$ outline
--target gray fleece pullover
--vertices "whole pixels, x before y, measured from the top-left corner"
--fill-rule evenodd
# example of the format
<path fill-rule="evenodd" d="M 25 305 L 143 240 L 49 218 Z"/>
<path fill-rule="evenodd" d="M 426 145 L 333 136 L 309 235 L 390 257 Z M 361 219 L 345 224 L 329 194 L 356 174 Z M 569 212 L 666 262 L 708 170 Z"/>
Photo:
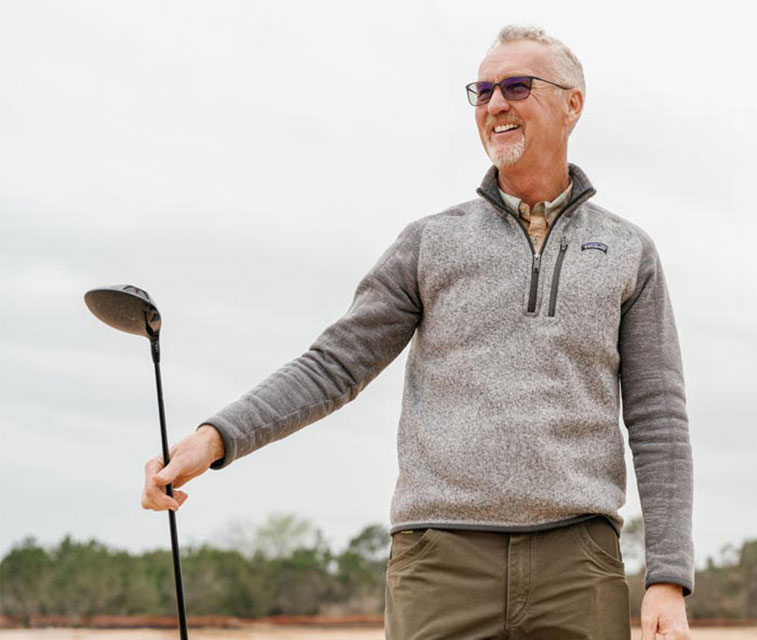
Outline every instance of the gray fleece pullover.
<path fill-rule="evenodd" d="M 635 467 L 645 528 L 646 586 L 660 582 L 678 583 L 688 596 L 695 588 L 692 530 L 693 472 L 679 340 L 661 263 L 652 239 L 641 228 L 589 201 L 596 192 L 581 168 L 568 164 L 573 187 L 570 200 L 552 224 L 538 256 L 525 229 L 500 199 L 495 166 L 488 171 L 474 199 L 410 222 L 360 282 L 346 314 L 322 332 L 306 353 L 282 366 L 245 395 L 206 421 L 218 429 L 225 444 L 225 457 L 212 465 L 215 470 L 321 419 L 355 398 L 410 342 L 398 435 L 399 472 L 390 511 L 391 531 L 424 527 L 520 532 L 553 528 L 602 514 L 620 531 L 624 519 L 617 513 L 627 497 L 624 446 L 619 424 L 620 403 Z"/>

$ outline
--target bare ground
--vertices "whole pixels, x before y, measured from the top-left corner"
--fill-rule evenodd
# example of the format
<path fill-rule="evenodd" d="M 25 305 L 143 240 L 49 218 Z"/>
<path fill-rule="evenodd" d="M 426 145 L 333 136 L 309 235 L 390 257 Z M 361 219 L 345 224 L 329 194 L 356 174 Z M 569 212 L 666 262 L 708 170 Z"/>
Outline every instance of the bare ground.
<path fill-rule="evenodd" d="M 384 640 L 383 629 L 307 629 L 267 627 L 262 626 L 254 629 L 232 630 L 197 629 L 190 632 L 191 640 Z M 179 636 L 177 630 L 134 629 L 130 630 L 75 629 L 40 629 L 36 630 L 1 630 L 0 637 L 4 640 L 174 640 Z M 692 628 L 692 640 L 757 640 L 757 628 L 710 627 L 712 628 Z M 640 640 L 641 634 L 639 629 L 633 629 L 633 640 Z"/>

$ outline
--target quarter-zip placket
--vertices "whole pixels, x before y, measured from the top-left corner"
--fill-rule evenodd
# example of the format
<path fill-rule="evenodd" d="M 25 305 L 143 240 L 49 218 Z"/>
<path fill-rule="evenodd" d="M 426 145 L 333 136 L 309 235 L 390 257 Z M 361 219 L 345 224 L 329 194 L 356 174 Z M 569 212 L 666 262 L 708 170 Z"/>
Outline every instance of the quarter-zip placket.
<path fill-rule="evenodd" d="M 550 296 L 548 316 L 552 318 L 555 314 L 556 300 L 562 264 L 565 256 L 568 244 L 567 240 L 567 236 L 563 234 L 560 247 L 560 252 L 556 261 L 555 268 L 553 274 L 552 284 L 550 290 Z"/>
<path fill-rule="evenodd" d="M 476 192 L 499 210 L 514 217 L 517 225 L 524 233 L 532 254 L 532 262 L 528 304 L 527 309 L 530 313 L 535 312 L 538 289 L 539 275 L 541 268 L 541 258 L 546 247 L 550 236 L 558 221 L 564 214 L 576 208 L 586 199 L 587 194 L 591 195 L 595 191 L 591 188 L 586 189 L 579 194 L 559 212 L 548 229 L 542 245 L 542 252 L 537 252 L 527 231 L 516 215 L 479 187 Z M 563 234 L 563 242 L 553 278 L 554 285 L 555 279 L 559 280 L 559 272 L 565 252 L 562 247 L 563 243 L 567 249 L 567 242 Z M 552 300 L 550 300 L 550 315 L 555 315 L 552 306 Z"/>

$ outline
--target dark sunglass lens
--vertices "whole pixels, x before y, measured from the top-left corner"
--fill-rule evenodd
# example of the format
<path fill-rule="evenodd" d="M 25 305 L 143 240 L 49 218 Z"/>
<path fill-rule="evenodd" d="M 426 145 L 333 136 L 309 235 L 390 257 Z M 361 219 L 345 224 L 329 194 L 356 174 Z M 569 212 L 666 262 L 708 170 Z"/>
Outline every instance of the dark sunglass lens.
<path fill-rule="evenodd" d="M 505 84 L 504 91 L 504 95 L 507 100 L 521 100 L 525 99 L 529 96 L 531 88 L 531 78 L 517 78 L 515 79 L 511 79 Z"/>
<path fill-rule="evenodd" d="M 475 105 L 481 105 L 486 103 L 491 99 L 493 85 L 488 82 L 480 82 L 475 84 L 476 100 Z"/>

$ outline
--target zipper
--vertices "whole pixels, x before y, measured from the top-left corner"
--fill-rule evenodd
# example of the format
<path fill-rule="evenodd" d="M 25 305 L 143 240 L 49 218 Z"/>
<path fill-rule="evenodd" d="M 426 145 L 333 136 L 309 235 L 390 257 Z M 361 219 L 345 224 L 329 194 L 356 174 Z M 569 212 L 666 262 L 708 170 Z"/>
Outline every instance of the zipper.
<path fill-rule="evenodd" d="M 538 289 L 541 255 L 536 252 L 533 244 L 527 231 L 516 215 L 493 198 L 480 187 L 476 193 L 492 204 L 495 208 L 508 214 L 515 218 L 517 226 L 522 230 L 525 236 L 532 253 L 531 279 L 530 284 L 528 307 L 527 308 L 528 312 L 534 312 L 536 307 L 536 301 Z M 549 238 L 558 221 L 566 212 L 575 208 L 586 199 L 586 194 L 594 194 L 593 189 L 586 189 L 579 194 L 559 212 L 548 229 L 545 237 L 542 243 L 542 253 L 546 246 Z M 560 255 L 565 255 L 562 251 Z"/>
<path fill-rule="evenodd" d="M 528 312 L 533 312 L 535 309 L 538 286 L 541 256 L 540 254 L 534 252 L 532 264 L 532 271 L 528 307 Z"/>
<path fill-rule="evenodd" d="M 556 299 L 562 265 L 568 245 L 567 238 L 564 234 L 561 240 L 560 251 L 555 266 L 550 293 L 548 316 L 552 317 L 555 315 Z"/>

